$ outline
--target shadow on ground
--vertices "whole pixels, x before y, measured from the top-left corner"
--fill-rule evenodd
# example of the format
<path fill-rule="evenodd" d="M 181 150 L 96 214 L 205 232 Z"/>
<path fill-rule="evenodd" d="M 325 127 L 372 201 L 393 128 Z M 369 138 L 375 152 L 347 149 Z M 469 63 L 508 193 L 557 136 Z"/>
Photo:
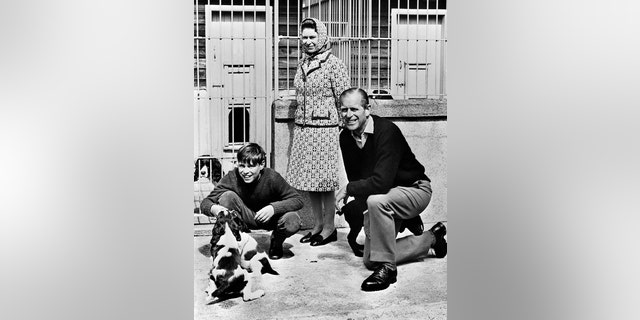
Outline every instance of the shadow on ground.
<path fill-rule="evenodd" d="M 210 304 L 204 293 L 208 280 L 208 272 L 211 265 L 209 249 L 210 236 L 204 230 L 207 226 L 201 226 L 194 238 L 194 319 L 355 319 L 446 319 L 447 311 L 447 258 L 439 259 L 428 257 L 419 261 L 398 266 L 398 281 L 385 290 L 377 292 L 364 292 L 360 290 L 361 283 L 371 272 L 364 267 L 361 259 L 353 255 L 346 241 L 347 229 L 339 229 L 337 241 L 324 246 L 314 247 L 299 243 L 303 231 L 289 238 L 284 243 L 285 255 L 283 259 L 271 261 L 272 266 L 280 275 L 267 274 L 256 277 L 255 288 L 264 290 L 266 294 L 262 298 L 248 302 L 243 302 L 241 297 L 229 297 L 223 301 Z M 265 231 L 254 231 L 250 234 L 258 241 L 259 250 L 268 251 L 270 233 Z"/>

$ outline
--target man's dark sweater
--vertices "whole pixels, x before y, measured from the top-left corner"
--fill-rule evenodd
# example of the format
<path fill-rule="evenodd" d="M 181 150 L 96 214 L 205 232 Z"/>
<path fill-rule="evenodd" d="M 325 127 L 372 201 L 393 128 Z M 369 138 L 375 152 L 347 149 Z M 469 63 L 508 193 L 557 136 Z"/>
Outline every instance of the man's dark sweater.
<path fill-rule="evenodd" d="M 340 135 L 340 145 L 347 175 L 349 182 L 347 186 L 347 195 L 358 198 L 367 197 L 373 194 L 386 194 L 391 188 L 399 186 L 409 186 L 418 180 L 430 180 L 424 173 L 425 169 L 416 159 L 400 129 L 393 123 L 386 119 L 371 115 L 374 125 L 374 132 L 367 139 L 363 149 L 359 149 L 349 130 L 343 129 Z"/>
<path fill-rule="evenodd" d="M 279 216 L 287 212 L 298 210 L 303 207 L 302 197 L 294 188 L 290 186 L 280 174 L 269 168 L 264 168 L 259 179 L 249 184 L 245 183 L 236 168 L 224 176 L 209 195 L 201 202 L 201 212 L 209 214 L 212 206 L 217 203 L 220 196 L 227 191 L 233 191 L 241 198 L 246 206 L 256 212 L 268 205 L 272 205 L 274 209 L 274 215 Z"/>

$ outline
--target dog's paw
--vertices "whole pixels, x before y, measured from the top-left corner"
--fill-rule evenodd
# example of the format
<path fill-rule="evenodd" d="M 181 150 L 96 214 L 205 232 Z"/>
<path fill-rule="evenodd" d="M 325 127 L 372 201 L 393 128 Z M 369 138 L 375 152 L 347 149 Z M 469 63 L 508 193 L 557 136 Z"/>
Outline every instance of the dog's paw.
<path fill-rule="evenodd" d="M 265 295 L 265 294 L 264 290 L 257 290 L 251 293 L 247 293 L 243 294 L 243 301 L 249 301 L 257 299 Z"/>
<path fill-rule="evenodd" d="M 204 304 L 207 305 L 215 304 L 215 303 L 219 302 L 219 298 L 215 297 L 211 297 L 211 296 L 207 294 L 207 295 L 204 299 Z"/>

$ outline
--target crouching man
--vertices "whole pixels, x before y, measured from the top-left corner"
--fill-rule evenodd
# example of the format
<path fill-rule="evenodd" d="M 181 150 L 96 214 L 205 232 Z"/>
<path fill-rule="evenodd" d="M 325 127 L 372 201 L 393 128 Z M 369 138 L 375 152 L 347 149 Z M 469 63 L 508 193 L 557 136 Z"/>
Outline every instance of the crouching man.
<path fill-rule="evenodd" d="M 399 128 L 389 120 L 370 114 L 370 106 L 366 92 L 358 88 L 349 88 L 340 95 L 340 109 L 345 129 L 340 134 L 340 146 L 349 183 L 336 192 L 336 208 L 342 211 L 351 228 L 348 238 L 349 243 L 356 256 L 363 256 L 364 265 L 375 272 L 362 283 L 361 289 L 365 291 L 383 290 L 396 281 L 397 273 L 396 264 L 413 260 L 428 254 L 430 248 L 434 249 L 436 257 L 442 258 L 446 255 L 447 245 L 444 236 L 446 232 L 445 226 L 439 222 L 425 233 L 420 215 L 427 207 L 431 199 L 432 191 L 429 178 L 425 174 L 425 168 L 416 158 Z M 355 237 L 363 225 L 366 237 L 363 253 L 355 242 Z M 397 233 L 407 227 L 414 235 L 396 240 Z M 356 199 L 341 208 L 342 203 L 351 195 Z"/>
<path fill-rule="evenodd" d="M 213 190 L 201 203 L 201 212 L 208 215 L 212 215 L 221 210 L 220 206 L 228 209 L 237 211 L 250 229 L 260 229 L 273 230 L 270 241 L 269 258 L 274 259 L 280 259 L 283 255 L 283 243 L 286 238 L 294 234 L 299 230 L 301 223 L 300 218 L 296 211 L 303 207 L 303 199 L 296 190 L 288 184 L 282 176 L 274 170 L 265 167 L 266 161 L 266 154 L 260 145 L 250 142 L 239 150 L 237 156 L 237 167 L 223 177 Z"/>

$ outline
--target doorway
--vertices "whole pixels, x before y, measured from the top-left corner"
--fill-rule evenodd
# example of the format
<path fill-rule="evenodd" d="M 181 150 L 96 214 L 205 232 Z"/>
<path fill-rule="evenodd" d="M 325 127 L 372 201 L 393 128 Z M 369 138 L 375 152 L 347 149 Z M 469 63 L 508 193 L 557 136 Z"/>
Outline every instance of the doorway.
<path fill-rule="evenodd" d="M 444 52 L 446 39 L 445 18 L 446 10 L 406 9 L 392 9 L 391 18 L 392 22 L 391 59 L 391 88 L 393 96 L 401 99 L 420 98 L 436 98 L 444 96 L 445 70 Z"/>
<path fill-rule="evenodd" d="M 271 7 L 265 6 L 240 6 L 206 5 L 205 10 L 207 78 L 206 102 L 197 106 L 197 130 L 196 153 L 213 155 L 221 161 L 224 173 L 230 171 L 235 163 L 236 153 L 240 147 L 248 142 L 257 142 L 267 151 L 267 159 L 270 159 L 271 137 L 272 65 Z"/>

